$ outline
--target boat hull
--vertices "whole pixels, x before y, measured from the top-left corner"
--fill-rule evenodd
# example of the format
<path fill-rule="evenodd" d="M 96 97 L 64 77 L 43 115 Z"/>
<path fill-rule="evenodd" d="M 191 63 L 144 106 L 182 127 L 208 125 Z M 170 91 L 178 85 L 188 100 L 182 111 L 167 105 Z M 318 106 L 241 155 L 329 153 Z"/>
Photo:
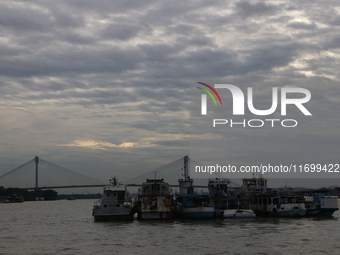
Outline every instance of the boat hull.
<path fill-rule="evenodd" d="M 225 210 L 220 210 L 216 212 L 216 215 L 218 215 L 218 217 L 227 218 L 229 219 L 234 218 L 256 218 L 256 214 L 252 211 L 254 210 L 246 209 L 229 209 Z"/>
<path fill-rule="evenodd" d="M 138 219 L 148 220 L 148 219 L 152 220 L 161 219 L 172 219 L 174 216 L 174 208 L 172 200 L 173 200 L 172 196 L 145 196 L 139 198 L 140 205 L 138 209 L 137 208 L 138 215 Z"/>
<path fill-rule="evenodd" d="M 337 198 L 328 196 L 326 197 L 322 194 L 315 194 L 313 198 L 313 203 L 309 202 L 308 204 L 307 202 L 307 212 L 306 216 L 319 217 L 331 217 L 335 211 L 339 210 L 337 200 Z"/>
<path fill-rule="evenodd" d="M 174 217 L 174 213 L 172 212 L 138 212 L 138 219 L 145 220 L 155 220 L 168 219 L 172 219 Z"/>
<path fill-rule="evenodd" d="M 313 209 L 311 210 L 307 210 L 306 216 L 315 217 L 315 216 L 320 217 L 329 217 L 333 216 L 333 213 L 337 210 L 339 209 Z"/>
<path fill-rule="evenodd" d="M 129 220 L 133 219 L 133 215 L 94 215 L 94 220 L 97 221 L 106 221 L 123 220 Z"/>
<path fill-rule="evenodd" d="M 103 221 L 120 220 L 124 220 L 133 219 L 133 213 L 131 209 L 129 208 L 112 208 L 104 210 L 105 209 L 98 208 L 97 209 L 93 209 L 93 211 L 92 215 L 94 216 L 94 220 L 97 221 Z"/>
<path fill-rule="evenodd" d="M 279 211 L 269 211 L 268 216 L 275 217 L 301 217 L 306 215 L 307 210 L 293 210 L 281 211 L 277 210 Z"/>
<path fill-rule="evenodd" d="M 215 214 L 214 208 L 212 207 L 193 207 L 191 208 L 183 208 L 181 212 L 179 213 L 179 217 L 190 219 L 202 219 L 213 218 Z"/>

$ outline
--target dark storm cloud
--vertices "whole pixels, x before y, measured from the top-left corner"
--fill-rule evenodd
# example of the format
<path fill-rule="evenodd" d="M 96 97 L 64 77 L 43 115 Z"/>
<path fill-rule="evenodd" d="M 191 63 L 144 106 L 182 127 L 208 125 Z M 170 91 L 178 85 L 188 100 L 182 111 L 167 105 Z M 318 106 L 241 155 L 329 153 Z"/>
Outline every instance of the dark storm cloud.
<path fill-rule="evenodd" d="M 8 31 L 12 30 L 17 31 L 46 31 L 51 26 L 52 22 L 52 18 L 48 13 L 44 13 L 39 10 L 32 8 L 27 8 L 19 5 L 12 8 L 1 3 L 0 16 L 0 25 L 3 29 Z"/>
<path fill-rule="evenodd" d="M 140 31 L 140 27 L 137 27 L 139 26 L 128 23 L 124 24 L 113 24 L 106 27 L 104 31 L 102 31 L 104 38 L 111 39 L 116 39 L 124 41 L 126 41 L 132 38 L 137 36 L 139 31 Z"/>
<path fill-rule="evenodd" d="M 144 1 L 134 0 L 128 1 L 120 0 L 113 2 L 109 0 L 105 0 L 97 2 L 90 0 L 77 0 L 73 1 L 61 1 L 63 6 L 65 10 L 68 10 L 77 13 L 87 13 L 92 12 L 96 13 L 101 16 L 104 15 L 104 17 L 112 13 L 115 14 L 120 14 L 135 10 L 139 11 L 145 8 L 149 8 L 153 3 L 158 1 Z M 51 6 L 60 6 L 56 2 L 55 4 L 49 3 L 43 3 L 46 1 L 42 1 L 41 4 Z"/>
<path fill-rule="evenodd" d="M 326 40 L 325 39 L 323 44 L 322 46 L 324 50 L 332 49 L 336 49 L 340 48 L 340 37 L 339 35 L 329 36 Z"/>
<path fill-rule="evenodd" d="M 336 17 L 332 19 L 329 23 L 331 25 L 336 26 L 340 26 L 340 16 L 336 16 Z"/>
<path fill-rule="evenodd" d="M 62 33 L 59 33 L 59 38 L 60 38 L 66 42 L 71 43 L 69 44 L 84 45 L 88 45 L 93 44 L 96 42 L 96 38 L 92 36 L 78 34 L 73 31 L 66 31 Z"/>
<path fill-rule="evenodd" d="M 135 69 L 142 60 L 141 52 L 136 49 L 122 49 L 118 47 L 99 47 L 95 49 L 79 48 L 74 48 L 66 46 L 57 47 L 53 47 L 44 49 L 27 54 L 22 54 L 16 58 L 3 59 L 0 63 L 0 75 L 13 76 L 31 76 L 67 74 L 77 73 L 80 74 L 84 73 L 88 74 L 93 73 L 101 73 L 105 72 L 116 73 L 125 72 L 132 69 Z"/>
<path fill-rule="evenodd" d="M 291 23 L 290 23 L 286 26 L 288 27 L 296 29 L 311 30 L 317 29 L 317 25 L 314 23 L 310 24 L 302 22 L 293 22 Z"/>
<path fill-rule="evenodd" d="M 180 140 L 165 140 L 163 141 L 161 140 L 154 143 L 155 144 L 156 144 L 168 147 L 186 147 L 188 145 L 186 141 Z"/>
<path fill-rule="evenodd" d="M 245 69 L 249 72 L 264 70 L 270 70 L 274 68 L 279 67 L 285 66 L 294 60 L 297 55 L 298 45 L 291 44 L 283 45 L 277 45 L 273 44 L 268 46 L 251 50 L 250 55 L 249 53 L 249 58 L 244 61 Z"/>
<path fill-rule="evenodd" d="M 243 72 L 240 67 L 243 64 L 237 59 L 237 55 L 235 52 L 228 50 L 203 48 L 199 51 L 195 50 L 189 50 L 182 54 L 178 56 L 171 57 L 171 62 L 165 63 L 165 67 L 169 67 L 166 69 L 162 69 L 158 68 L 154 71 L 158 73 L 155 73 L 158 77 L 167 75 L 170 69 L 170 74 L 175 75 L 181 78 L 188 77 L 216 77 L 225 76 L 232 73 L 237 74 Z"/>
<path fill-rule="evenodd" d="M 279 7 L 271 4 L 267 4 L 262 2 L 258 2 L 254 4 L 253 4 L 248 1 L 239 1 L 235 4 L 236 8 L 236 13 L 234 14 L 241 16 L 241 18 L 258 17 L 275 15 Z"/>

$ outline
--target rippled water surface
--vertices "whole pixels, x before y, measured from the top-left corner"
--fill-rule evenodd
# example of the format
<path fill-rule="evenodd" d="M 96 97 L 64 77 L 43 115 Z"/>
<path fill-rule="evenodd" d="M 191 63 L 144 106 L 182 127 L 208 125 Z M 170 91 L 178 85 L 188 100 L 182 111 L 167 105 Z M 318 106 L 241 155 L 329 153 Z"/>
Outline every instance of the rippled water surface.
<path fill-rule="evenodd" d="M 339 212 L 334 212 L 334 217 L 325 219 L 309 218 L 274 218 L 240 219 L 183 220 L 167 221 L 140 221 L 94 222 L 91 213 L 94 200 L 79 200 L 71 201 L 62 200 L 56 201 L 27 202 L 15 204 L 0 204 L 0 254 L 157 254 L 268 254 L 340 254 L 340 248 Z"/>

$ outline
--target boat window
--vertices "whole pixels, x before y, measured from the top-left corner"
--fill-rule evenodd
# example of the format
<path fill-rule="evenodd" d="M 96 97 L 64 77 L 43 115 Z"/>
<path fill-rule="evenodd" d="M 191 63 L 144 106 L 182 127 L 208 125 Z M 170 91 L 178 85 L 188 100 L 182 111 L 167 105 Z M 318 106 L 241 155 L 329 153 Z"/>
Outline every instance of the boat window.
<path fill-rule="evenodd" d="M 109 193 L 107 193 L 107 197 L 109 197 Z"/>
<path fill-rule="evenodd" d="M 160 185 L 158 184 L 153 184 L 152 187 L 152 191 L 155 191 L 156 192 L 160 190 Z"/>
<path fill-rule="evenodd" d="M 106 203 L 104 206 L 105 207 L 107 207 Z"/>
<path fill-rule="evenodd" d="M 118 201 L 123 202 L 124 202 L 125 194 L 125 192 L 123 191 L 119 191 L 117 195 L 118 195 Z"/>

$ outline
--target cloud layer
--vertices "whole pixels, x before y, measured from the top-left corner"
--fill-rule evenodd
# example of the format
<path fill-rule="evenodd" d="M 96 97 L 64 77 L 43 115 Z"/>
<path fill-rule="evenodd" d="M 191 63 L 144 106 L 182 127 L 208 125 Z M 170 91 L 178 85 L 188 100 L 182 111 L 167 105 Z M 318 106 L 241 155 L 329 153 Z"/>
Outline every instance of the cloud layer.
<path fill-rule="evenodd" d="M 6 172 L 37 155 L 50 161 L 105 181 L 116 171 L 123 178 L 158 167 L 189 153 L 190 119 L 189 115 L 190 85 L 197 81 L 209 83 L 232 83 L 244 89 L 251 86 L 257 99 L 257 107 L 265 109 L 270 103 L 268 96 L 272 87 L 294 86 L 308 88 L 312 94 L 310 110 L 313 114 L 313 126 L 307 129 L 303 126 L 292 137 L 292 142 L 285 148 L 272 145 L 271 150 L 278 150 L 273 159 L 282 153 L 288 157 L 289 147 L 296 145 L 293 141 L 297 136 L 307 143 L 313 137 L 313 146 L 319 141 L 324 155 L 336 155 L 339 125 L 339 86 L 340 8 L 337 1 L 216 1 L 87 1 L 1 1 L 0 6 L 0 82 L 1 152 L 2 172 Z M 256 140 L 263 136 L 270 143 L 275 140 L 277 144 L 287 142 L 287 136 L 273 133 L 261 134 L 255 138 L 253 133 L 248 133 L 248 140 L 238 140 L 239 149 L 226 151 L 231 160 L 244 161 L 245 148 L 251 148 L 256 144 L 256 149 L 251 150 L 247 161 L 255 160 L 259 154 L 268 152 L 268 145 L 264 139 Z M 321 152 L 310 146 L 306 152 L 313 159 Z M 245 131 L 233 132 L 237 136 L 245 136 Z M 93 171 L 94 166 L 100 171 Z"/>

